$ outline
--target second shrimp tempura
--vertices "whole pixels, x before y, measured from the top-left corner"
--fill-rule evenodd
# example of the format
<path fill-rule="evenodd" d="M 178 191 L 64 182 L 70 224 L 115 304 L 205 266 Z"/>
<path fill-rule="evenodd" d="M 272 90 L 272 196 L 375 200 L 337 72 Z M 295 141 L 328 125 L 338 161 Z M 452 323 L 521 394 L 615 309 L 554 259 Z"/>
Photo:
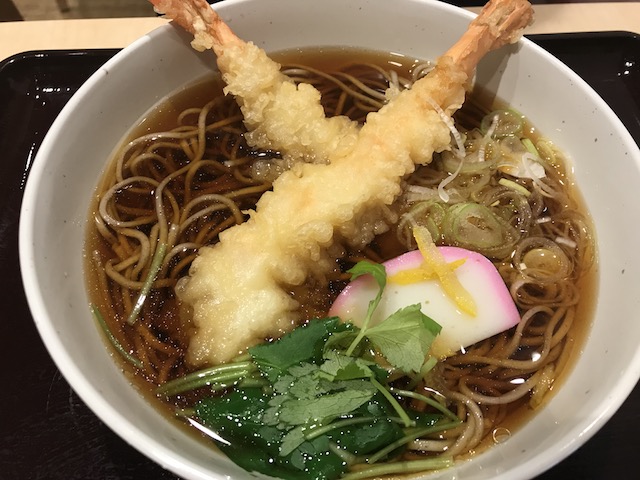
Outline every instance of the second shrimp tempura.
<path fill-rule="evenodd" d="M 532 22 L 532 10 L 527 0 L 491 0 L 460 40 L 443 55 L 429 74 L 395 97 L 378 112 L 370 114 L 361 130 L 344 118 L 328 119 L 318 110 L 319 94 L 309 85 L 295 86 L 260 49 L 237 38 L 204 0 L 152 0 L 157 9 L 194 34 L 194 48 L 213 48 L 229 93 L 234 95 L 241 106 L 253 145 L 277 149 L 293 158 L 292 167 L 275 180 L 272 191 L 263 194 L 249 220 L 222 233 L 218 244 L 201 248 L 187 276 L 178 287 L 178 296 L 192 309 L 195 332 L 191 338 L 187 360 L 194 364 L 220 364 L 267 338 L 280 336 L 298 323 L 298 304 L 288 293 L 288 286 L 300 285 L 311 275 L 320 277 L 334 267 L 333 247 L 345 244 L 364 246 L 393 221 L 389 207 L 401 193 L 401 181 L 420 164 L 430 163 L 433 154 L 451 147 L 450 117 L 464 102 L 466 85 L 480 59 L 489 51 L 518 40 L 524 27 Z"/>

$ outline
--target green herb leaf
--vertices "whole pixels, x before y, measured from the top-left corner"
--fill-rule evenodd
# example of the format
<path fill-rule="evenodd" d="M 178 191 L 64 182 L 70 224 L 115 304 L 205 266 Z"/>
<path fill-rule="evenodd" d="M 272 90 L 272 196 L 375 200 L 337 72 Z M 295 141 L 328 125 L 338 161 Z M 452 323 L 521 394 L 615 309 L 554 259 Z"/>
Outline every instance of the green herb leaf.
<path fill-rule="evenodd" d="M 338 416 L 347 415 L 371 399 L 377 390 L 367 382 L 358 382 L 360 388 L 353 388 L 339 392 L 322 395 L 313 400 L 291 399 L 285 400 L 280 406 L 280 421 L 290 425 L 299 425 L 310 424 L 314 422 L 318 422 L 322 423 L 328 419 L 332 420 Z"/>
<path fill-rule="evenodd" d="M 420 311 L 420 304 L 414 304 L 399 310 L 377 325 L 368 329 L 365 334 L 380 352 L 391 364 L 405 372 L 419 372 L 427 356 L 432 343 L 441 328 L 439 325 Z"/>
<path fill-rule="evenodd" d="M 376 363 L 359 358 L 348 356 L 335 351 L 330 351 L 325 354 L 326 360 L 321 366 L 320 369 L 330 381 L 339 380 L 365 379 L 375 376 L 371 368 L 376 366 Z"/>
<path fill-rule="evenodd" d="M 352 328 L 347 324 L 342 323 L 338 317 L 332 317 L 319 320 L 312 320 L 307 324 L 294 330 L 273 343 L 263 344 L 250 348 L 249 352 L 260 369 L 272 382 L 276 380 L 278 376 L 284 373 L 291 367 L 304 362 L 312 362 L 321 360 L 325 342 L 333 333 L 342 332 Z"/>
<path fill-rule="evenodd" d="M 353 324 L 351 329 L 347 331 L 332 334 L 327 341 L 324 347 L 325 354 L 330 351 L 347 351 L 360 332 L 360 329 Z M 361 354 L 362 348 L 359 344 L 358 347 L 353 350 L 352 355 L 358 357 L 362 356 Z"/>
<path fill-rule="evenodd" d="M 383 292 L 386 285 L 386 271 L 383 265 L 365 261 L 360 261 L 352 268 L 348 272 L 352 274 L 352 281 L 363 275 L 369 274 L 375 279 L 379 286 L 379 290 L 375 298 L 369 302 L 367 312 L 360 331 L 348 348 L 346 352 L 347 355 L 352 355 L 356 348 L 363 339 L 374 312 L 378 305 L 382 297 Z"/>
<path fill-rule="evenodd" d="M 380 264 L 371 262 L 365 260 L 359 262 L 353 267 L 347 271 L 351 276 L 352 281 L 363 275 L 372 275 L 378 284 L 381 290 L 385 288 L 386 284 L 386 271 L 384 266 Z"/>
<path fill-rule="evenodd" d="M 404 434 L 400 425 L 387 419 L 379 419 L 367 424 L 342 429 L 328 433 L 329 438 L 333 440 L 339 447 L 356 455 L 365 455 L 376 451 L 391 443 L 403 438 Z"/>
<path fill-rule="evenodd" d="M 236 441 L 256 440 L 263 438 L 265 445 L 272 439 L 265 439 L 255 432 L 268 432 L 268 438 L 274 434 L 269 430 L 264 430 L 265 426 L 262 420 L 263 413 L 267 405 L 269 397 L 263 393 L 261 389 L 255 388 L 242 390 L 234 390 L 223 396 L 206 398 L 197 403 L 195 407 L 196 415 L 204 425 L 212 429 L 223 439 L 229 443 Z"/>
<path fill-rule="evenodd" d="M 280 449 L 279 456 L 286 456 L 290 454 L 301 445 L 306 441 L 305 434 L 305 426 L 299 426 L 294 428 L 284 435 L 280 444 Z"/>
<path fill-rule="evenodd" d="M 216 434 L 220 449 L 235 463 L 249 471 L 253 471 L 285 479 L 300 480 L 312 479 L 327 480 L 337 478 L 346 470 L 346 466 L 340 457 L 330 452 L 328 445 L 328 439 L 325 435 L 309 441 L 304 438 L 303 428 L 294 429 L 287 433 L 272 425 L 267 425 L 263 418 L 271 397 L 263 393 L 261 389 L 235 390 L 221 397 L 213 397 L 202 400 L 195 406 L 196 414 L 202 423 Z M 280 452 L 283 446 L 287 448 L 286 456 Z"/>
<path fill-rule="evenodd" d="M 330 451 L 328 438 L 321 437 L 310 441 L 306 441 L 286 456 L 274 455 L 268 449 L 256 448 L 249 444 L 220 445 L 221 450 L 235 463 L 249 472 L 257 472 L 266 475 L 270 478 L 279 478 L 289 480 L 333 480 L 339 478 L 347 470 L 347 466 L 341 457 Z"/>

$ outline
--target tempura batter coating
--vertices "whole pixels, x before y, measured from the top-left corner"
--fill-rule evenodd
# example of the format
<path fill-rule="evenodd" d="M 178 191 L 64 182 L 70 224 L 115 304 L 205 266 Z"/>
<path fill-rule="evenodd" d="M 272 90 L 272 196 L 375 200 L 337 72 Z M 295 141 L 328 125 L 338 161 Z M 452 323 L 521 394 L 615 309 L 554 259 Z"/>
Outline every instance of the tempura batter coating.
<path fill-rule="evenodd" d="M 489 50 L 516 40 L 522 28 L 531 22 L 530 5 L 524 0 L 493 0 L 483 11 L 460 41 L 441 58 L 431 73 L 397 96 L 378 112 L 369 115 L 355 142 L 341 140 L 325 149 L 312 142 L 312 155 L 321 151 L 330 163 L 298 163 L 275 181 L 273 191 L 265 193 L 248 221 L 222 233 L 218 245 L 202 248 L 190 271 L 177 290 L 181 299 L 192 308 L 195 328 L 187 358 L 195 364 L 224 362 L 268 337 L 277 337 L 290 330 L 297 321 L 297 304 L 286 291 L 289 286 L 302 284 L 309 275 L 321 275 L 332 267 L 333 258 L 327 253 L 330 248 L 343 242 L 363 246 L 386 226 L 388 208 L 401 192 L 401 181 L 419 164 L 430 163 L 433 153 L 450 147 L 450 130 L 446 123 L 464 100 L 466 83 L 478 60 Z M 270 122 L 278 123 L 279 112 L 288 109 L 289 95 L 273 93 L 272 86 L 283 91 L 293 88 L 267 59 L 255 72 L 247 72 L 246 65 L 259 65 L 264 54 L 233 37 L 222 46 L 218 39 L 228 37 L 230 30 L 217 16 L 212 20 L 204 13 L 197 18 L 212 22 L 207 28 L 195 28 L 196 39 L 203 46 L 212 45 L 230 92 L 237 96 L 253 132 L 271 131 Z M 309 146 L 297 136 L 287 148 L 295 152 Z M 151 1 L 158 5 L 168 3 L 177 8 L 172 0 Z M 290 109 L 297 110 L 303 107 L 291 99 Z M 192 8 L 202 0 L 184 1 Z M 214 29 L 210 36 L 201 34 Z M 284 120 L 287 129 L 294 127 Z"/>
<path fill-rule="evenodd" d="M 229 360 L 248 347 L 270 337 L 277 337 L 291 329 L 298 319 L 297 304 L 287 293 L 286 286 L 303 284 L 308 275 L 321 275 L 331 269 L 333 259 L 324 253 L 335 243 L 349 242 L 362 247 L 386 227 L 385 210 L 401 192 L 401 180 L 414 170 L 416 163 L 429 163 L 434 152 L 449 148 L 450 131 L 438 113 L 433 110 L 432 102 L 442 105 L 447 115 L 451 115 L 464 101 L 466 74 L 459 71 L 448 57 L 440 61 L 435 71 L 417 88 L 403 92 L 380 111 L 369 115 L 356 144 L 348 155 L 332 155 L 330 164 L 299 164 L 292 170 L 284 173 L 275 181 L 273 192 L 266 192 L 258 202 L 256 211 L 247 222 L 224 232 L 214 247 L 202 247 L 190 270 L 189 279 L 181 287 L 179 297 L 193 307 L 193 319 L 198 328 L 191 340 L 188 360 L 194 363 L 219 363 Z"/>
<path fill-rule="evenodd" d="M 240 106 L 248 132 L 245 136 L 249 146 L 283 152 L 286 169 L 300 161 L 326 163 L 331 153 L 343 154 L 350 150 L 357 140 L 358 125 L 345 116 L 326 118 L 320 100 L 320 94 L 313 86 L 306 84 L 297 85 L 288 77 L 280 72 L 280 65 L 268 57 L 265 51 L 250 42 L 245 42 L 236 36 L 220 18 L 205 0 L 150 0 L 158 11 L 167 13 L 182 27 L 194 34 L 192 45 L 198 51 L 213 49 L 217 56 L 217 64 L 226 85 L 225 94 L 233 94 Z"/>

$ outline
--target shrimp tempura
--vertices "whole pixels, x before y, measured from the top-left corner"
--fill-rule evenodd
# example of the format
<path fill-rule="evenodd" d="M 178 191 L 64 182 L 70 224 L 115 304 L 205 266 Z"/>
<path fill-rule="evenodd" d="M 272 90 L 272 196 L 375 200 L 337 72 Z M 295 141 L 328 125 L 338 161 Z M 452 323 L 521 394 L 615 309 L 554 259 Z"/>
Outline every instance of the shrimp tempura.
<path fill-rule="evenodd" d="M 178 294 L 192 309 L 196 331 L 189 346 L 188 360 L 195 364 L 216 364 L 228 361 L 249 347 L 269 337 L 277 337 L 292 329 L 298 321 L 297 304 L 287 292 L 287 287 L 301 284 L 311 275 L 321 276 L 333 267 L 332 249 L 346 242 L 363 247 L 393 219 L 388 209 L 401 192 L 401 181 L 420 164 L 430 163 L 433 153 L 449 149 L 451 116 L 464 102 L 466 84 L 481 57 L 489 51 L 516 40 L 533 17 L 527 0 L 492 0 L 457 43 L 439 59 L 434 71 L 394 98 L 378 112 L 370 114 L 352 145 L 325 149 L 329 164 L 300 163 L 280 176 L 273 184 L 273 191 L 263 194 L 249 220 L 222 233 L 218 244 L 201 248 L 189 274 L 178 287 Z M 241 67 L 244 55 L 262 56 L 253 47 L 246 53 L 242 43 L 215 14 L 191 14 L 197 1 L 184 1 L 184 16 L 173 15 L 179 22 L 191 24 L 198 45 L 212 47 L 232 92 L 241 92 L 240 104 L 246 107 L 257 98 L 252 91 L 237 88 L 247 70 Z M 266 117 L 249 119 L 259 130 Z M 264 88 L 254 79 L 247 79 L 252 88 Z M 168 1 L 153 2 L 161 8 Z M 272 73 L 273 65 L 265 68 Z"/>
<path fill-rule="evenodd" d="M 211 48 L 216 54 L 218 67 L 226 84 L 225 93 L 234 95 L 240 106 L 248 132 L 245 136 L 249 146 L 283 152 L 286 169 L 299 161 L 327 163 L 330 153 L 347 152 L 356 142 L 358 125 L 345 116 L 326 118 L 317 89 L 308 84 L 297 85 L 289 78 L 280 72 L 280 65 L 269 58 L 266 53 L 251 42 L 245 42 L 236 36 L 205 0 L 150 0 L 157 10 L 173 18 L 176 23 L 194 35 L 192 46 L 200 52 Z"/>

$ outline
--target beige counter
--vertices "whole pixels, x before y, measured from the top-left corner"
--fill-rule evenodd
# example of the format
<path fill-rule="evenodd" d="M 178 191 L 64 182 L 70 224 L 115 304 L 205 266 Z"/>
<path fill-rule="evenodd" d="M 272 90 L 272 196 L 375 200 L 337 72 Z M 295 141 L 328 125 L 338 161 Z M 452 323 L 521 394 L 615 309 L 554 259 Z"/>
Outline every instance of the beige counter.
<path fill-rule="evenodd" d="M 99 48 L 119 48 L 124 47 L 153 29 L 165 23 L 164 19 L 153 17 L 143 18 L 63 20 L 0 23 L 0 60 L 21 52 L 33 50 Z M 623 3 L 600 3 L 541 5 L 535 6 L 536 22 L 526 33 L 555 33 L 601 31 L 612 31 L 619 30 L 640 33 L 640 2 L 627 2 Z M 469 9 L 478 12 L 478 7 Z"/>

